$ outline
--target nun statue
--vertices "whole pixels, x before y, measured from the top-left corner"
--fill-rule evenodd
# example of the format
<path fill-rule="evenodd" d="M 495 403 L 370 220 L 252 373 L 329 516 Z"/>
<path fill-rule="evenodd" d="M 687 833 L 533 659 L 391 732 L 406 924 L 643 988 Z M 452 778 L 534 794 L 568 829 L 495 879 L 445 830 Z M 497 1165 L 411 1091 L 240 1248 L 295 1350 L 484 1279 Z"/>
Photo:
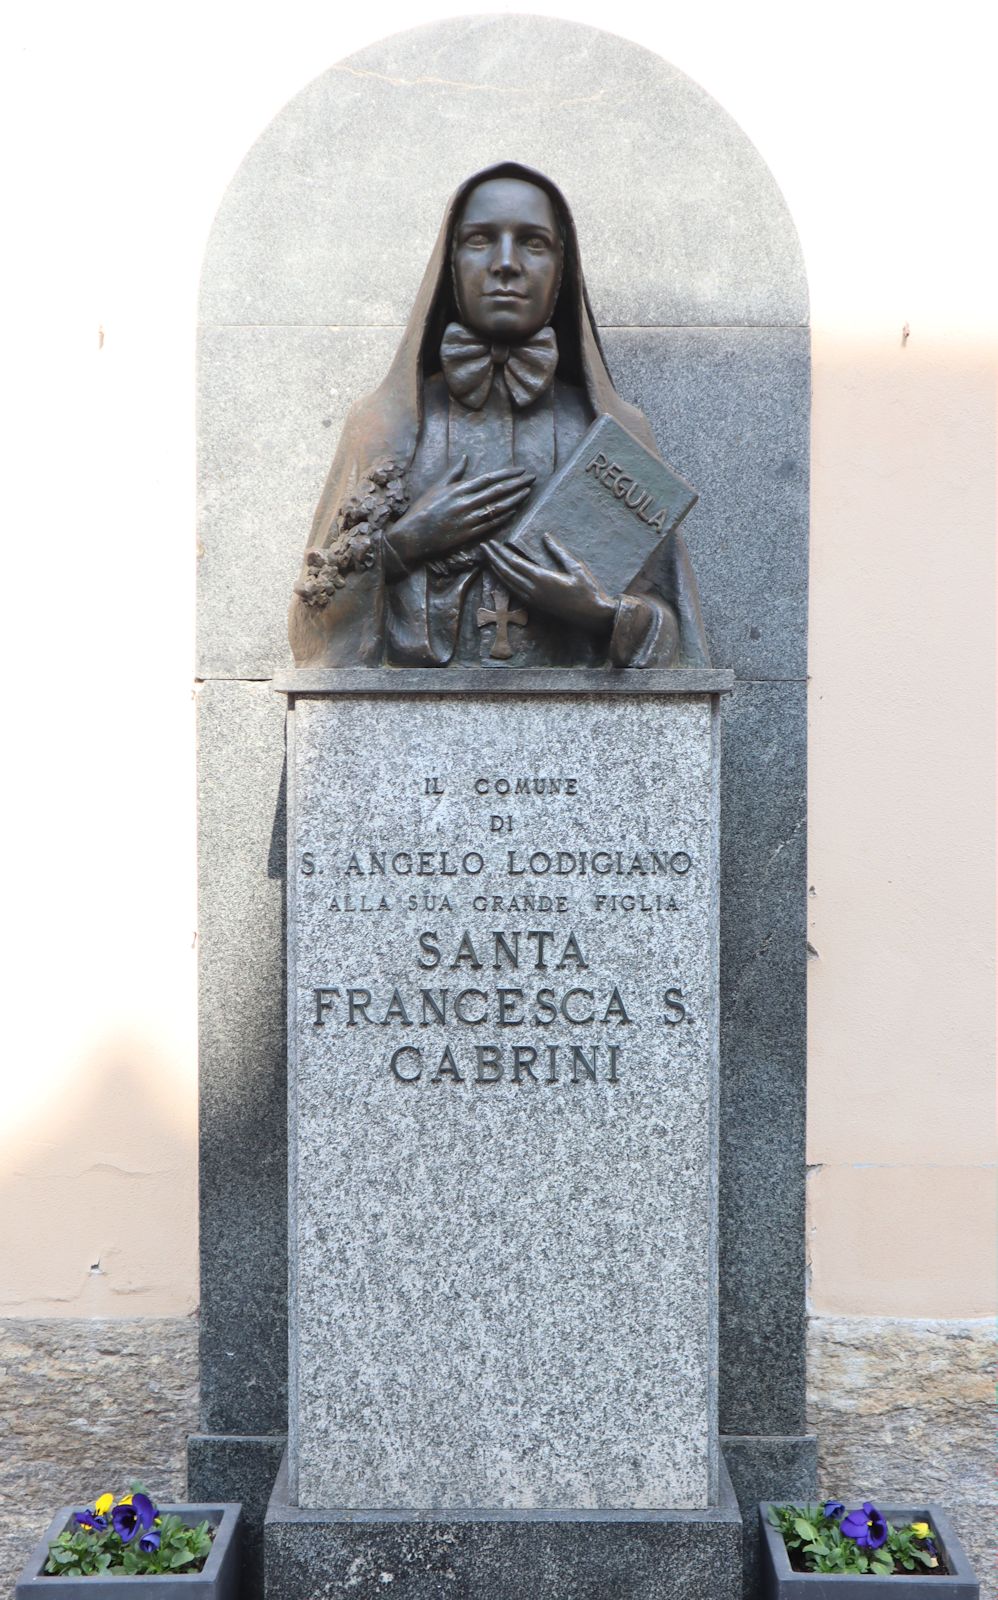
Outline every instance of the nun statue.
<path fill-rule="evenodd" d="M 468 178 L 451 200 L 397 354 L 381 386 L 351 410 L 318 506 L 289 617 L 290 640 L 298 667 L 393 666 L 687 667 L 709 665 L 693 573 L 679 530 L 668 534 L 624 593 L 611 595 L 565 546 L 547 538 L 548 564 L 537 563 L 502 542 L 538 491 L 570 456 L 597 417 L 608 414 L 657 455 L 646 417 L 617 394 L 609 374 L 586 292 L 572 216 L 561 192 L 545 176 L 507 161 Z"/>

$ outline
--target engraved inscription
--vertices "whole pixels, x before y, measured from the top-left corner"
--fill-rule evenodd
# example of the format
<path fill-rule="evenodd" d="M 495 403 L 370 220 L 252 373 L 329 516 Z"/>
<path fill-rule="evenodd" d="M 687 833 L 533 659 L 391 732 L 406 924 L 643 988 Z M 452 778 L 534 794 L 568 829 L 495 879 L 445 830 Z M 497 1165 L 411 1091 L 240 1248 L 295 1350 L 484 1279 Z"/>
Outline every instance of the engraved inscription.
<path fill-rule="evenodd" d="M 651 529 L 663 531 L 668 517 L 668 505 L 654 506 L 653 496 L 632 476 L 626 474 L 620 464 L 610 460 L 601 450 L 586 464 L 585 472 L 590 473 L 613 493 L 616 498 L 623 501 L 627 508 Z"/>
<path fill-rule="evenodd" d="M 403 811 L 391 850 L 372 840 L 304 841 L 298 855 L 304 893 L 319 893 L 332 927 L 342 917 L 365 916 L 404 921 L 412 936 L 392 937 L 393 965 L 348 970 L 320 961 L 308 988 L 308 1013 L 315 1038 L 335 1052 L 337 1039 L 371 1039 L 360 1057 L 399 1088 L 554 1087 L 616 1086 L 627 1080 L 635 1057 L 631 1046 L 651 1034 L 666 1041 L 693 1019 L 684 987 L 681 944 L 664 957 L 659 988 L 633 983 L 616 956 L 606 967 L 602 940 L 592 941 L 601 924 L 640 915 L 643 929 L 682 927 L 683 908 L 700 871 L 695 846 L 679 832 L 671 838 L 626 837 L 631 825 L 622 817 L 619 838 L 585 839 L 586 784 L 571 771 L 513 772 L 482 772 L 457 787 L 474 806 L 482 836 L 476 844 L 452 835 L 444 805 L 447 787 L 438 774 L 423 776 L 407 839 Z M 531 846 L 508 840 L 521 825 L 535 836 Z"/>

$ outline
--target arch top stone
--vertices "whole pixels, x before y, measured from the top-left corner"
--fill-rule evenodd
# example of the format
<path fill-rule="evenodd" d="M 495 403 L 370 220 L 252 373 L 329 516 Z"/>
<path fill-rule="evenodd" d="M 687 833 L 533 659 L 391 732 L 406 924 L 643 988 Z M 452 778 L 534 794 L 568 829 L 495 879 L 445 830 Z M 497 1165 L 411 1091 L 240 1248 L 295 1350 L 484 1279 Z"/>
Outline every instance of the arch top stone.
<path fill-rule="evenodd" d="M 290 101 L 258 139 L 229 185 L 211 231 L 201 280 L 202 323 L 325 326 L 397 326 L 405 322 L 448 195 L 467 174 L 501 159 L 515 159 L 548 173 L 564 190 L 574 210 L 597 322 L 602 326 L 798 327 L 808 322 L 806 277 L 798 238 L 781 193 L 760 155 L 731 117 L 693 81 L 646 48 L 587 26 L 542 16 L 457 17 L 386 38 L 330 68 Z"/>

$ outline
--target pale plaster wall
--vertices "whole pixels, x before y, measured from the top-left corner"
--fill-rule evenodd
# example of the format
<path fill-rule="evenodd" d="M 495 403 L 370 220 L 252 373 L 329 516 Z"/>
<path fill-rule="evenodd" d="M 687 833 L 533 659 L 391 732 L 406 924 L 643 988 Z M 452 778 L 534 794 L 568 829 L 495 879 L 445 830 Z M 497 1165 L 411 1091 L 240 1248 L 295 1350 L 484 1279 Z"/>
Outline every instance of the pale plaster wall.
<path fill-rule="evenodd" d="M 378 37 L 455 8 L 374 0 L 360 14 L 302 0 L 266 5 L 223 0 L 157 12 L 125 4 L 42 3 L 9 22 L 3 71 L 17 256 L 5 256 L 5 363 L 15 445 L 5 485 L 8 694 L 8 941 L 0 1185 L 7 1222 L 0 1245 L 0 1315 L 184 1315 L 197 1305 L 195 1227 L 194 860 L 191 686 L 193 595 L 193 333 L 200 257 L 214 209 L 244 151 L 285 101 L 327 65 Z M 705 86 L 745 128 L 780 182 L 800 232 L 811 284 L 814 345 L 811 691 L 810 1240 L 816 1311 L 926 1318 L 979 1316 L 994 1306 L 994 1152 L 991 1095 L 993 545 L 996 335 L 991 61 L 984 4 L 920 12 L 898 1 L 808 7 L 768 0 L 603 7 L 583 0 L 544 11 L 617 30 L 662 54 Z"/>
<path fill-rule="evenodd" d="M 994 345 L 949 322 L 942 302 L 915 319 L 906 345 L 897 325 L 858 341 L 819 326 L 814 339 L 809 882 L 809 1113 L 811 1301 L 815 1312 L 958 1318 L 985 1315 L 995 1308 L 995 1233 L 993 1049 L 993 672 L 995 388 Z"/>

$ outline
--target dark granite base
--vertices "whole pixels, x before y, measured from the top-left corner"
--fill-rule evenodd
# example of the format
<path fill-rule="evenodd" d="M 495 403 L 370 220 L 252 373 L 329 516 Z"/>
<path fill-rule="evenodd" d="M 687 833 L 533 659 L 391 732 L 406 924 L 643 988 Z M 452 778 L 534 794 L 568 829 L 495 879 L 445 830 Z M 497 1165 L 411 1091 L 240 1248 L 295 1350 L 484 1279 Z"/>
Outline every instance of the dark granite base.
<path fill-rule="evenodd" d="M 199 793 L 198 859 L 200 1302 L 199 1320 L 201 1428 L 215 1435 L 265 1435 L 285 1432 L 287 1424 L 287 1126 L 284 892 L 285 864 L 284 704 L 267 683 L 203 683 L 197 692 Z"/>
<path fill-rule="evenodd" d="M 264 1524 L 266 1600 L 373 1600 L 388 1593 L 399 1600 L 521 1600 L 542 1595 L 564 1600 L 739 1600 L 742 1582 L 742 1524 L 735 1496 L 722 1465 L 722 1505 L 704 1511 L 491 1511 L 474 1509 L 439 1511 L 330 1511 L 298 1509 L 287 1504 L 287 1463 L 283 1462 Z"/>
<path fill-rule="evenodd" d="M 719 1430 L 722 1435 L 795 1436 L 805 1432 L 806 1348 L 805 1155 L 806 1047 L 806 686 L 802 683 L 741 683 L 722 701 L 720 1002 L 721 1038 L 719 1218 Z"/>
<path fill-rule="evenodd" d="M 722 1454 L 743 1516 L 743 1539 L 744 1600 L 757 1600 L 762 1592 L 762 1576 L 758 1512 L 758 1502 L 811 1502 L 817 1496 L 817 1439 L 812 1435 L 768 1437 L 721 1435 Z"/>
<path fill-rule="evenodd" d="M 193 1501 L 216 1500 L 240 1502 L 243 1508 L 239 1600 L 263 1600 L 263 1525 L 270 1498 L 285 1450 L 284 1436 L 192 1435 L 188 1437 L 188 1498 Z"/>

